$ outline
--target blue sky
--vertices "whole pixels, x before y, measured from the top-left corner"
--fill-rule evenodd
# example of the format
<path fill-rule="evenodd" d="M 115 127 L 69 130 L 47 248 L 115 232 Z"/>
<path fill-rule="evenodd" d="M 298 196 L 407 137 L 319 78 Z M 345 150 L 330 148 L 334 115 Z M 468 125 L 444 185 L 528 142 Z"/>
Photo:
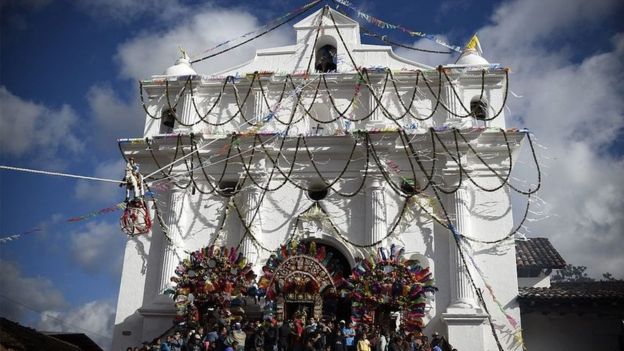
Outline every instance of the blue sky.
<path fill-rule="evenodd" d="M 512 67 L 511 88 L 518 97 L 509 99 L 508 125 L 531 128 L 543 148 L 538 149 L 545 169 L 544 190 L 538 194 L 543 202 L 537 203 L 535 221 L 529 222 L 525 231 L 528 236 L 548 236 L 569 263 L 588 266 L 594 275 L 607 271 L 624 278 L 624 220 L 623 147 L 624 106 L 621 98 L 624 92 L 624 26 L 620 20 L 623 6 L 616 0 L 585 1 L 573 0 L 484 2 L 452 1 L 353 1 L 360 9 L 383 20 L 416 30 L 439 35 L 455 45 L 461 45 L 478 31 L 487 60 L 500 63 Z M 216 1 L 212 2 L 101 0 L 90 1 L 50 0 L 0 0 L 0 164 L 57 171 L 116 179 L 122 177 L 122 164 L 114 139 L 141 135 L 144 120 L 137 97 L 137 80 L 159 73 L 176 60 L 179 45 L 194 54 L 246 32 L 306 2 L 268 0 L 259 8 L 256 1 Z M 125 237 L 117 229 L 118 212 L 74 224 L 64 220 L 115 204 L 124 197 L 117 185 L 5 171 L 0 171 L 0 233 L 2 237 L 40 227 L 44 230 L 0 246 L 1 274 L 0 313 L 42 329 L 84 330 L 105 346 L 109 341 L 118 289 Z M 208 73 L 251 58 L 254 48 L 284 45 L 294 42 L 294 33 L 286 25 L 270 35 L 221 57 L 196 65 L 197 72 Z M 400 55 L 432 65 L 454 62 L 456 56 L 422 54 L 403 49 L 395 49 Z M 396 41 L 421 47 L 444 49 L 430 42 L 411 38 L 397 31 L 376 29 Z M 517 176 L 534 180 L 534 174 L 520 165 Z"/>

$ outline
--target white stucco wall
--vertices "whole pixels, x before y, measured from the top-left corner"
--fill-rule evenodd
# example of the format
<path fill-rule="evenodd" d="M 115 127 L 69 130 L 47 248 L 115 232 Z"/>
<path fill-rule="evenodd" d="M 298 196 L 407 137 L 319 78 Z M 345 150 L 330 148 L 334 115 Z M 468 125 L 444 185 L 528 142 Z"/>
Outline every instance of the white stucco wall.
<path fill-rule="evenodd" d="M 518 287 L 522 287 L 549 288 L 551 285 L 551 281 L 550 274 L 545 274 L 542 272 L 536 277 L 518 277 Z"/>

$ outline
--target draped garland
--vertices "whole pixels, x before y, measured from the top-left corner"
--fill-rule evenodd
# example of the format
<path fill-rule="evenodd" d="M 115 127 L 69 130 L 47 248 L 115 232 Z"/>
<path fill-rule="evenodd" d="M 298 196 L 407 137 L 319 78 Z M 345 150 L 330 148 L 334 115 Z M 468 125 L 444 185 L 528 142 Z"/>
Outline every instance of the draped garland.
<path fill-rule="evenodd" d="M 440 66 L 434 71 L 416 70 L 408 73 L 408 78 L 415 75 L 413 83 L 402 80 L 389 68 L 367 67 L 355 68 L 353 94 L 345 107 L 337 107 L 337 101 L 327 80 L 327 74 L 319 73 L 312 77 L 310 81 L 304 78 L 306 90 L 290 73 L 278 80 L 282 81 L 276 102 L 272 107 L 269 101 L 268 93 L 261 75 L 258 71 L 246 76 L 247 83 L 243 84 L 232 76 L 225 77 L 217 95 L 204 112 L 200 111 L 195 96 L 195 81 L 202 79 L 198 76 L 181 77 L 185 81 L 177 92 L 172 103 L 170 80 L 152 81 L 152 84 L 163 84 L 165 89 L 166 107 L 171 113 L 178 125 L 189 127 L 203 123 L 215 127 L 227 125 L 239 116 L 244 123 L 252 127 L 274 120 L 280 124 L 297 123 L 306 117 L 318 123 L 324 124 L 335 123 L 339 118 L 352 122 L 365 121 L 378 111 L 386 118 L 396 124 L 407 116 L 419 121 L 425 121 L 431 119 L 440 106 L 451 115 L 458 118 L 475 118 L 475 113 L 461 101 L 457 90 L 450 77 L 451 69 Z M 212 121 L 209 117 L 218 107 L 228 88 L 233 93 L 236 110 L 231 116 L 221 121 Z M 487 72 L 504 73 L 505 86 L 502 105 L 493 111 L 492 115 L 483 120 L 494 120 L 502 113 L 508 94 L 508 68 L 495 68 L 493 69 L 481 69 L 481 89 L 480 96 L 483 96 Z M 178 116 L 176 109 L 183 93 L 188 90 L 198 120 L 192 123 L 186 123 Z M 281 107 L 288 97 L 296 97 L 295 105 L 303 111 L 299 118 L 290 122 L 279 119 L 276 107 Z M 364 86 L 375 102 L 368 113 L 359 118 L 349 117 Z M 422 117 L 412 111 L 413 107 L 421 88 L 425 88 L 431 95 L 434 104 L 430 113 Z M 261 102 L 269 111 L 262 116 L 248 117 L 245 112 L 245 107 L 255 87 L 261 94 Z M 325 104 L 318 99 L 321 94 L 327 96 L 332 111 L 336 116 L 327 120 L 319 119 L 309 112 L 317 104 Z M 458 113 L 448 107 L 443 98 L 443 89 L 447 85 L 459 102 L 462 112 Z M 382 98 L 392 92 L 404 111 L 395 114 L 388 110 Z M 143 108 L 149 118 L 159 121 L 162 117 L 150 112 L 145 102 L 143 80 L 139 84 L 140 96 Z M 409 86 L 412 90 L 408 102 L 403 99 L 397 83 Z M 378 93 L 372 85 L 373 76 L 384 75 L 378 83 L 382 87 Z M 307 106 L 302 102 L 303 96 L 310 96 L 311 100 Z M 239 86 L 245 88 L 244 97 L 240 95 Z M 388 89 L 389 82 L 392 89 Z"/>

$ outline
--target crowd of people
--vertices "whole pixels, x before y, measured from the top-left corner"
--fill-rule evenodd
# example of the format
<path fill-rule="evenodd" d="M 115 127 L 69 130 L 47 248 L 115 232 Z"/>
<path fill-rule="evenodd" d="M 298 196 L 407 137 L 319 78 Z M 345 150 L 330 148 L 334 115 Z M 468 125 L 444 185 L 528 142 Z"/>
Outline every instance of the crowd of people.
<path fill-rule="evenodd" d="M 179 330 L 172 334 L 143 344 L 141 348 L 128 348 L 127 351 L 284 351 L 455 351 L 442 335 L 441 337 L 436 331 L 430 338 L 418 332 L 409 333 L 401 329 L 389 331 L 376 327 L 369 327 L 365 325 L 357 325 L 342 320 L 338 322 L 322 320 L 317 322 L 314 318 L 297 318 L 285 322 L 280 325 L 274 320 L 241 323 L 236 321 L 228 325 L 216 324 L 209 328 L 200 327 L 183 332 Z"/>

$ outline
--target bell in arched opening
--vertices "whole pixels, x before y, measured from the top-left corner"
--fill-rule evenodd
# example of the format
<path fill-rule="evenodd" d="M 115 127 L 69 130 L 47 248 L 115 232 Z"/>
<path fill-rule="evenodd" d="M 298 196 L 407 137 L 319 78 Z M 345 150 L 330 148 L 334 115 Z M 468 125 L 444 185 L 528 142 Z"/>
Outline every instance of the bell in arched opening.
<path fill-rule="evenodd" d="M 174 108 L 167 108 L 163 110 L 161 117 L 160 134 L 168 134 L 173 133 L 174 128 L 175 124 L 175 113 L 176 113 Z"/>
<path fill-rule="evenodd" d="M 471 115 L 477 119 L 478 120 L 485 120 L 487 117 L 487 102 L 483 99 L 479 99 L 479 97 L 474 97 L 470 102 L 470 107 Z"/>
<path fill-rule="evenodd" d="M 336 63 L 336 57 L 337 49 L 332 45 L 324 45 L 318 49 L 316 53 L 316 57 L 315 68 L 317 72 L 327 73 L 328 72 L 336 71 L 337 66 Z"/>

